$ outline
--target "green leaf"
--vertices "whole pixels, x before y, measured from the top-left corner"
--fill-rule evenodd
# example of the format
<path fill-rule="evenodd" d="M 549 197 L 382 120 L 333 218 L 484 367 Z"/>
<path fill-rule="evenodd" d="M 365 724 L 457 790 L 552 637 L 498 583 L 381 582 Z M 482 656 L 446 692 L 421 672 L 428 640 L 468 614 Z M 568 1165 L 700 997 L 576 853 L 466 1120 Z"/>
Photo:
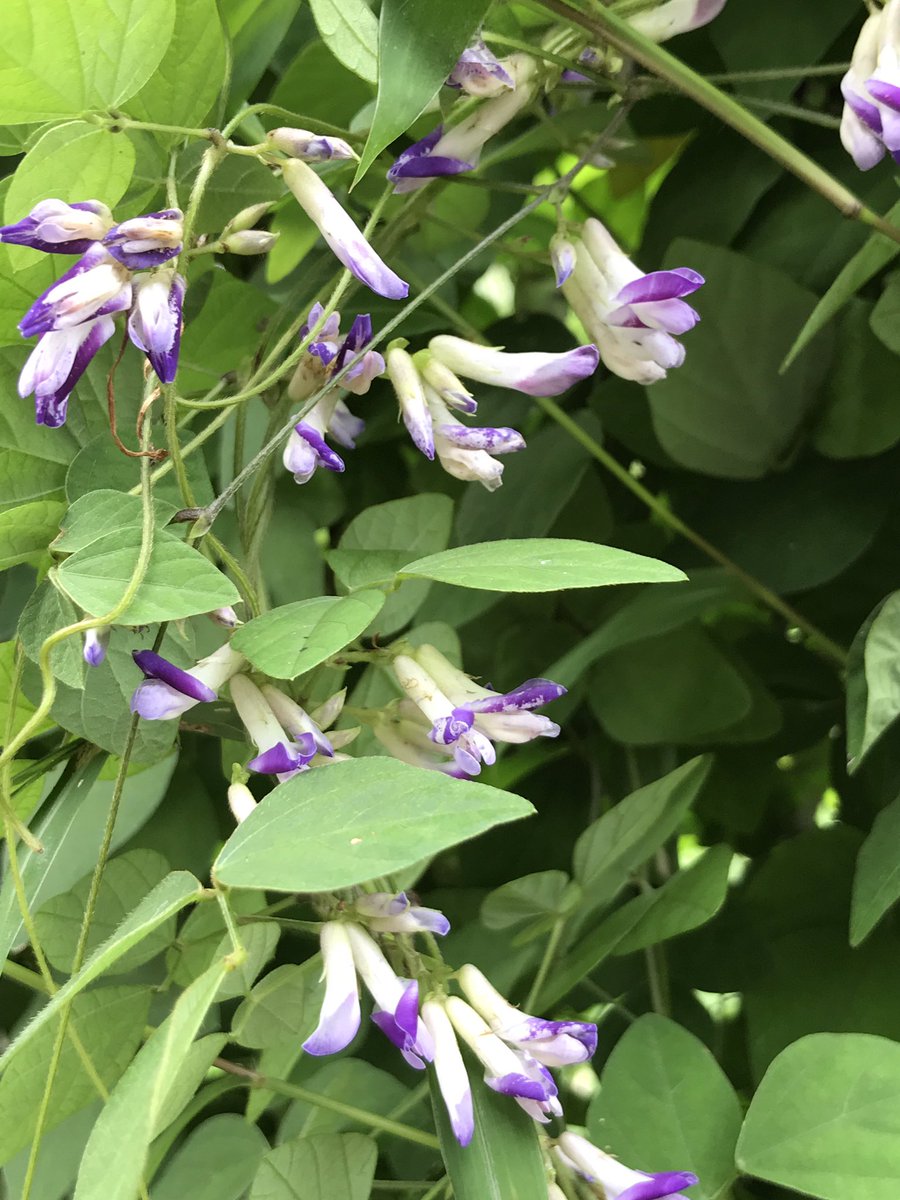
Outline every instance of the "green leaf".
<path fill-rule="evenodd" d="M 235 603 L 240 597 L 236 587 L 198 551 L 165 532 L 157 531 L 147 572 L 132 602 L 118 618 L 120 624 L 136 625 L 181 619 Z M 59 567 L 57 577 L 59 584 L 75 603 L 88 612 L 100 616 L 113 609 L 119 602 L 134 573 L 141 545 L 141 530 L 132 528 L 102 536 L 66 559 Z"/>
<path fill-rule="evenodd" d="M 346 647 L 362 634 L 384 605 L 385 597 L 382 591 L 366 590 L 343 597 L 322 597 L 285 605 L 248 622 L 233 634 L 232 644 L 260 670 L 275 678 L 292 679 L 318 665 Z"/>
<path fill-rule="evenodd" d="M 263 1157 L 249 1193 L 249 1200 L 368 1200 L 378 1155 L 376 1144 L 371 1138 L 357 1133 L 345 1133 L 299 1138 L 273 1149 Z"/>
<path fill-rule="evenodd" d="M 56 534 L 65 506 L 58 500 L 39 500 L 0 512 L 0 570 L 4 570 L 18 563 L 23 562 L 45 553 L 49 543 Z"/>
<path fill-rule="evenodd" d="M 848 765 L 851 772 L 856 770 L 870 750 L 900 714 L 900 677 L 896 671 L 897 656 L 900 651 L 900 592 L 893 592 L 862 628 L 854 641 L 848 674 L 847 705 L 847 743 Z"/>
<path fill-rule="evenodd" d="M 895 258 L 900 251 L 900 244 L 880 233 L 873 233 L 862 248 L 851 258 L 807 319 L 784 360 L 783 369 L 788 368 L 813 339 L 841 309 L 851 297 Z M 900 201 L 888 211 L 885 219 L 894 225 L 900 220 Z"/>
<path fill-rule="evenodd" d="M 343 556 L 348 552 L 361 552 L 382 556 L 372 563 L 384 564 L 386 555 L 402 551 L 406 562 L 417 555 L 428 554 L 445 549 L 450 539 L 453 508 L 452 501 L 446 495 L 425 493 L 366 508 L 350 522 L 339 541 L 334 569 L 345 586 L 359 586 L 348 581 L 357 578 L 354 570 L 346 580 L 341 573 L 349 561 Z M 408 580 L 389 596 L 379 615 L 378 628 L 384 636 L 395 632 L 409 622 L 426 598 L 431 586 L 429 582 Z"/>
<path fill-rule="evenodd" d="M 16 669 L 16 643 L 11 641 L 0 643 L 0 727 L 5 733 L 10 717 L 10 698 L 13 694 L 12 683 Z M 35 708 L 20 690 L 16 696 L 11 728 L 13 734 L 18 733 L 34 713 Z"/>
<path fill-rule="evenodd" d="M 282 965 L 273 970 L 253 988 L 250 994 L 237 1010 L 232 1023 L 232 1035 L 242 1045 L 256 1049 L 262 1049 L 290 1044 L 300 1044 L 317 1026 L 324 989 L 321 974 L 321 958 L 315 955 L 300 965 Z"/>
<path fill-rule="evenodd" d="M 110 489 L 99 489 L 80 497 L 74 501 L 61 521 L 61 531 L 52 544 L 53 551 L 71 554 L 86 547 L 107 533 L 118 532 L 131 527 L 140 527 L 142 520 L 142 498 Z M 153 505 L 158 525 L 164 525 L 175 512 L 177 507 L 161 499 L 154 499 Z"/>
<path fill-rule="evenodd" d="M 211 291 L 198 315 L 186 325 L 179 362 L 178 384 L 183 394 L 209 389 L 224 375 L 237 370 L 258 348 L 260 330 L 276 309 L 272 301 L 256 288 L 223 273 L 217 276 Z M 265 172 L 262 181 L 268 187 L 253 189 L 255 180 L 244 179 L 248 169 L 242 165 L 243 175 L 232 175 L 227 194 L 219 210 L 206 218 L 207 227 L 218 228 L 241 207 L 273 198 L 271 173 Z M 264 169 L 253 159 L 239 158 L 226 161 L 249 164 L 261 173 Z"/>
<path fill-rule="evenodd" d="M 239 1200 L 250 1185 L 263 1156 L 269 1148 L 265 1137 L 259 1129 L 234 1113 L 221 1113 L 210 1118 L 192 1130 L 153 1185 L 153 1200 L 182 1200 L 189 1195 L 192 1200 Z"/>
<path fill-rule="evenodd" d="M 23 1052 L 60 1008 L 111 967 L 129 951 L 187 905 L 199 899 L 202 888 L 198 880 L 188 872 L 177 871 L 171 873 L 148 894 L 116 929 L 114 933 L 91 954 L 78 974 L 70 977 L 0 1056 L 0 1068 L 4 1068 Z"/>
<path fill-rule="evenodd" d="M 91 954 L 116 931 L 128 914 L 168 873 L 168 865 L 162 855 L 150 850 L 134 850 L 110 861 L 104 873 L 96 900 L 93 918 L 88 937 L 87 952 Z M 52 965 L 66 974 L 70 974 L 93 875 L 86 875 L 73 889 L 50 900 L 34 917 L 41 945 Z M 105 967 L 106 974 L 126 972 L 148 961 L 164 950 L 175 935 L 174 915 L 158 927 L 112 966 Z"/>
<path fill-rule="evenodd" d="M 436 1127 L 441 1141 L 441 1150 L 456 1200 L 539 1200 L 547 1193 L 547 1182 L 535 1122 L 517 1105 L 482 1084 L 482 1068 L 464 1051 L 468 1073 L 473 1084 L 472 1095 L 475 1126 L 472 1140 L 467 1147 L 461 1147 L 454 1136 L 434 1072 L 428 1071 Z"/>
<path fill-rule="evenodd" d="M 99 988 L 77 998 L 72 1008 L 70 1026 L 80 1038 L 105 1086 L 110 1088 L 122 1074 L 142 1039 L 151 997 L 146 987 L 118 986 Z M 6 1162 L 32 1140 L 57 1034 L 58 1021 L 44 1027 L 0 1078 L 0 1162 Z M 87 1074 L 71 1038 L 66 1037 L 47 1116 L 47 1128 L 51 1128 L 97 1099 L 95 1084 Z"/>
<path fill-rule="evenodd" d="M 138 1192 L 150 1143 L 167 1100 L 178 1066 L 191 1047 L 227 969 L 225 962 L 217 962 L 180 996 L 169 1016 L 153 1033 L 136 1056 L 110 1096 L 93 1130 L 84 1153 L 74 1195 L 77 1200 L 133 1200 Z"/>
<path fill-rule="evenodd" d="M 508 592 L 540 592 L 641 582 L 671 582 L 685 578 L 682 572 L 669 564 L 616 548 L 583 541 L 564 539 L 535 538 L 531 539 L 507 539 L 454 548 L 410 563 L 399 573 L 400 578 L 421 577 L 470 588 Z"/>
<path fill-rule="evenodd" d="M 426 772 L 393 760 L 374 757 L 343 762 L 291 779 L 275 788 L 234 832 L 214 863 L 214 874 L 223 885 L 282 891 L 315 892 L 349 887 L 405 867 L 500 824 L 526 816 L 533 808 L 523 799 L 476 782 L 456 780 L 439 772 Z M 303 856 L 296 853 L 298 843 L 306 846 Z"/>
<path fill-rule="evenodd" d="M 850 944 L 857 947 L 900 897 L 900 796 L 877 815 L 871 830 L 859 851 L 853 885 L 850 925 Z"/>
<path fill-rule="evenodd" d="M 229 102 L 236 107 L 252 92 L 268 67 L 273 56 L 286 39 L 290 25 L 300 5 L 299 0 L 227 0 L 222 0 L 221 10 L 232 45 L 232 68 L 229 89 Z"/>
<path fill-rule="evenodd" d="M 778 373 L 792 334 L 808 314 L 816 298 L 784 273 L 723 248 L 678 238 L 669 251 L 665 262 L 673 266 L 690 263 L 708 278 L 699 301 L 700 312 L 711 316 L 691 332 L 689 350 L 684 365 L 647 390 L 655 432 L 664 450 L 681 465 L 698 472 L 728 479 L 756 479 L 773 469 L 792 444 L 815 400 L 830 359 L 827 345 L 808 355 L 785 376 Z"/>
<path fill-rule="evenodd" d="M 20 615 L 17 631 L 25 654 L 32 662 L 37 662 L 42 644 L 54 632 L 80 620 L 82 615 L 75 607 L 49 580 L 45 580 L 31 595 Z M 54 676 L 69 687 L 77 689 L 83 687 L 85 666 L 82 655 L 82 641 L 77 637 L 70 637 L 57 644 L 51 652 L 50 663 Z"/>
<path fill-rule="evenodd" d="M 338 61 L 365 80 L 374 82 L 378 76 L 378 60 L 376 49 L 378 38 L 378 24 L 371 9 L 364 0 L 309 0 L 315 22 L 323 41 Z"/>
<path fill-rule="evenodd" d="M 136 93 L 157 67 L 168 46 L 175 20 L 175 0 L 155 0 L 152 6 L 135 4 L 132 0 L 42 0 L 39 10 L 28 0 L 8 0 L 4 7 L 4 39 L 0 54 L 0 73 L 3 79 L 3 98 L 0 104 L 0 121 L 15 125 L 78 114 L 93 109 L 110 109 Z"/>
<path fill-rule="evenodd" d="M 167 955 L 167 968 L 174 982 L 181 987 L 186 987 L 212 964 L 227 932 L 221 910 L 217 904 L 200 904 L 188 915 L 180 927 L 177 940 Z M 229 904 L 235 916 L 250 915 L 265 906 L 265 898 L 254 892 L 233 892 L 229 897 Z"/>
<path fill-rule="evenodd" d="M 746 1173 L 823 1200 L 894 1200 L 900 1186 L 900 1111 L 896 1099 L 900 1089 L 900 1045 L 888 1039 L 871 1035 L 818 1033 L 803 1037 L 786 1048 L 771 1064 L 753 1098 L 739 1138 L 736 1155 L 738 1167 Z"/>
<path fill-rule="evenodd" d="M 241 940 L 247 955 L 243 962 L 226 976 L 216 997 L 218 1001 L 248 996 L 256 978 L 275 951 L 280 935 L 280 928 L 277 923 L 261 921 L 255 924 L 241 926 Z M 231 934 L 225 934 L 217 947 L 216 957 L 224 957 L 232 950 Z"/>
<path fill-rule="evenodd" d="M 628 1028 L 613 1050 L 603 1070 L 601 1089 L 589 1108 L 588 1129 L 593 1141 L 641 1172 L 690 1171 L 700 1177 L 692 1192 L 700 1200 L 716 1200 L 726 1194 L 735 1178 L 734 1149 L 741 1127 L 742 1109 L 730 1082 L 707 1047 L 700 1040 L 672 1020 L 647 1013 Z"/>
<path fill-rule="evenodd" d="M 562 870 L 546 870 L 515 879 L 493 890 L 485 899 L 481 908 L 481 920 L 488 929 L 504 929 L 557 913 L 569 882 L 569 876 Z"/>
<path fill-rule="evenodd" d="M 342 1058 L 325 1063 L 303 1082 L 310 1092 L 388 1117 L 395 1108 L 404 1107 L 404 1120 L 408 1120 L 409 1088 L 394 1076 L 364 1060 L 352 1058 Z M 288 1108 L 279 1126 L 277 1141 L 283 1143 L 297 1137 L 307 1137 L 328 1133 L 367 1132 L 351 1118 L 306 1101 L 295 1100 Z"/>
<path fill-rule="evenodd" d="M 314 40 L 303 46 L 277 83 L 271 98 L 272 102 L 294 112 L 308 114 L 311 118 L 348 127 L 358 112 L 372 101 L 373 87 L 338 63 L 322 41 Z"/>
<path fill-rule="evenodd" d="M 489 6 L 489 0 L 433 0 L 426 6 L 411 0 L 383 0 L 378 33 L 378 91 L 375 110 L 369 135 L 354 182 L 358 181 L 385 147 L 407 130 L 436 94 L 481 23 Z"/>
<path fill-rule="evenodd" d="M 52 197 L 69 202 L 96 198 L 112 209 L 125 193 L 131 180 L 135 162 L 134 148 L 129 138 L 81 121 L 75 121 L 51 128 L 32 147 L 18 166 L 8 191 L 4 207 L 6 221 L 10 223 L 20 220 L 40 201 Z M 12 258 L 14 266 L 31 266 L 36 251 L 17 247 Z"/>
<path fill-rule="evenodd" d="M 195 1040 L 178 1062 L 169 1081 L 165 1098 L 158 1112 L 151 1136 L 156 1139 L 174 1123 L 207 1077 L 214 1061 L 220 1054 L 227 1040 L 226 1035 L 221 1033 L 213 1033 Z"/>
<path fill-rule="evenodd" d="M 218 10 L 215 0 L 177 0 L 174 31 L 166 53 L 156 70 L 143 87 L 128 103 L 128 112 L 133 118 L 162 124 L 194 126 L 204 121 L 225 82 L 226 62 L 226 45 Z M 168 141 L 179 135 L 161 135 Z"/>

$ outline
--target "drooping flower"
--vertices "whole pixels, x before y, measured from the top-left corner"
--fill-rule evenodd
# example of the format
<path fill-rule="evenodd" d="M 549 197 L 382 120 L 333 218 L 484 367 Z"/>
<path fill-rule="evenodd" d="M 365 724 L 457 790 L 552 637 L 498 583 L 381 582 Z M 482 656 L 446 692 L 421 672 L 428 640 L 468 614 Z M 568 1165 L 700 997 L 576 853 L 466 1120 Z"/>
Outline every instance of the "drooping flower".
<path fill-rule="evenodd" d="M 467 1002 L 456 996 L 449 996 L 445 1002 L 446 1012 L 456 1032 L 467 1044 L 485 1068 L 484 1082 L 496 1092 L 511 1096 L 536 1121 L 547 1123 L 550 1117 L 561 1115 L 562 1109 L 558 1099 L 558 1089 L 549 1071 L 530 1055 L 514 1049 L 495 1034 L 483 1019 Z"/>
<path fill-rule="evenodd" d="M 474 1117 L 471 1086 L 452 1024 L 447 1014 L 443 997 L 430 997 L 422 1004 L 422 1019 L 432 1038 L 434 1046 L 434 1066 L 441 1095 L 447 1110 L 454 1135 L 462 1147 L 468 1145 L 474 1133 Z"/>
<path fill-rule="evenodd" d="M 100 243 L 92 243 L 82 257 L 33 303 L 19 323 L 20 332 L 25 337 L 68 329 L 87 321 L 127 309 L 131 305 L 132 291 L 129 271 L 108 254 Z"/>
<path fill-rule="evenodd" d="M 237 674 L 231 680 L 230 687 L 231 697 L 238 714 L 259 752 L 247 765 L 249 770 L 264 774 L 274 774 L 281 783 L 307 768 L 317 751 L 315 740 L 310 732 L 294 737 L 285 731 L 262 692 L 246 675 Z"/>
<path fill-rule="evenodd" d="M 308 482 L 319 467 L 339 473 L 345 470 L 344 460 L 328 446 L 324 436 L 337 401 L 336 397 L 329 401 L 323 400 L 310 411 L 303 420 L 295 425 L 285 445 L 282 458 L 284 466 L 293 476 L 295 483 L 302 484 Z"/>
<path fill-rule="evenodd" d="M 18 392 L 23 399 L 34 393 L 36 422 L 49 427 L 59 427 L 65 422 L 69 397 L 91 360 L 116 330 L 112 317 L 104 316 L 71 327 L 43 334 L 24 365 L 18 380 Z"/>
<path fill-rule="evenodd" d="M 183 213 L 178 209 L 167 209 L 133 218 L 112 227 L 103 239 L 103 244 L 111 255 L 130 270 L 143 270 L 159 266 L 177 256 L 181 252 L 183 236 Z"/>
<path fill-rule="evenodd" d="M 145 353 L 161 382 L 167 384 L 173 382 L 177 372 L 182 326 L 182 312 L 186 283 L 181 275 L 169 270 L 136 275 L 134 279 L 134 302 L 128 320 L 128 333 L 133 344 Z"/>
<path fill-rule="evenodd" d="M 112 224 L 112 216 L 107 206 L 96 200 L 81 201 L 69 204 L 57 199 L 48 199 L 38 203 L 27 216 L 16 223 L 0 227 L 0 242 L 25 246 L 49 253 L 82 254 L 104 237 Z"/>
<path fill-rule="evenodd" d="M 599 363 L 598 347 L 588 344 L 563 353 L 526 352 L 522 353 L 508 353 L 449 335 L 438 335 L 429 341 L 429 348 L 436 359 L 459 375 L 484 383 L 515 390 L 534 396 L 557 396 L 575 383 L 591 375 Z"/>
<path fill-rule="evenodd" d="M 511 121 L 531 102 L 537 88 L 535 60 L 526 54 L 513 54 L 506 62 L 506 71 L 513 83 L 513 88 L 485 101 L 475 112 L 445 132 L 441 126 L 402 152 L 387 174 L 388 180 L 394 184 L 394 193 L 406 193 L 422 187 L 432 178 L 462 173 L 474 169 L 478 163 L 485 144 Z"/>
<path fill-rule="evenodd" d="M 694 1186 L 700 1181 L 692 1172 L 665 1172 L 650 1175 L 630 1168 L 599 1149 L 586 1139 L 570 1131 L 566 1131 L 560 1137 L 554 1151 L 567 1166 L 592 1183 L 599 1184 L 606 1200 L 688 1200 L 681 1193 L 682 1188 Z"/>
<path fill-rule="evenodd" d="M 847 107 L 851 108 L 866 133 L 876 136 L 896 160 L 900 160 L 900 0 L 889 0 L 885 7 L 864 25 L 852 59 L 850 70 L 841 83 Z M 878 148 L 862 136 L 857 139 L 860 156 L 854 153 L 853 138 L 843 143 L 864 170 L 879 160 Z M 843 136 L 845 128 L 843 120 L 841 130 Z"/>
<path fill-rule="evenodd" d="M 199 661 L 189 670 L 180 669 L 163 657 L 150 650 L 132 651 L 132 657 L 145 676 L 144 681 L 136 689 L 131 700 L 131 711 L 148 720 L 165 720 L 179 716 L 199 703 L 214 701 L 217 697 L 217 690 L 246 665 L 246 659 L 226 643 L 211 655 Z"/>
<path fill-rule="evenodd" d="M 472 96 L 483 97 L 491 97 L 516 87 L 516 82 L 498 58 L 488 49 L 483 40 L 479 39 L 462 52 L 447 81 L 448 86 L 459 89 Z"/>
<path fill-rule="evenodd" d="M 279 127 L 267 133 L 266 138 L 274 148 L 292 157 L 306 162 L 357 159 L 358 155 L 346 141 L 337 137 L 316 134 L 310 131 L 291 127 Z"/>
<path fill-rule="evenodd" d="M 412 700 L 405 699 L 377 714 L 372 724 L 372 733 L 390 755 L 398 760 L 423 769 L 437 770 L 456 778 L 468 778 L 467 773 L 458 767 L 454 758 L 452 748 L 436 744 L 430 737 L 431 724 Z"/>
<path fill-rule="evenodd" d="M 366 922 L 369 928 L 378 933 L 413 933 L 425 931 L 442 936 L 449 932 L 450 924 L 446 917 L 438 910 L 412 904 L 406 894 L 402 892 L 398 894 L 384 893 L 373 893 L 360 895 L 354 903 L 354 909 Z"/>
<path fill-rule="evenodd" d="M 296 158 L 290 158 L 283 163 L 282 170 L 285 182 L 301 206 L 316 226 L 340 262 L 376 294 L 392 299 L 402 299 L 408 295 L 409 286 L 387 266 L 365 238 L 362 232 L 328 187 L 307 164 Z"/>
<path fill-rule="evenodd" d="M 429 459 L 433 460 L 435 451 L 432 422 L 425 395 L 424 385 L 412 356 L 403 347 L 391 346 L 387 353 L 387 372 L 395 391 L 403 421 L 416 447 Z"/>
<path fill-rule="evenodd" d="M 883 135 L 882 109 L 868 88 L 868 82 L 877 69 L 885 11 L 880 9 L 870 15 L 864 23 L 855 45 L 850 66 L 840 83 L 844 102 L 840 131 L 841 142 L 860 170 L 869 170 L 884 157 L 886 146 Z"/>
<path fill-rule="evenodd" d="M 418 1010 L 418 983 L 398 977 L 373 938 L 359 925 L 347 923 L 347 932 L 351 945 L 355 967 L 376 1005 L 371 1019 L 379 1028 L 400 1050 L 408 1064 L 416 1069 L 424 1069 L 425 1063 L 433 1058 L 433 1046 L 431 1036 L 421 1019 Z"/>
<path fill-rule="evenodd" d="M 320 944 L 323 962 L 323 976 L 326 988 L 317 1028 L 303 1044 L 303 1048 L 307 1053 L 317 1056 L 333 1054 L 345 1048 L 357 1034 L 361 1019 L 359 995 L 352 948 L 348 932 L 349 925 L 333 921 L 324 923 L 320 932 Z"/>
<path fill-rule="evenodd" d="M 434 448 L 441 465 L 448 474 L 465 481 L 480 482 L 488 491 L 493 491 L 502 485 L 503 464 L 492 456 L 510 453 L 524 449 L 526 444 L 522 434 L 510 427 L 468 427 L 452 414 L 440 396 L 426 383 L 425 392 L 429 415 L 433 428 Z"/>
<path fill-rule="evenodd" d="M 563 1066 L 586 1061 L 592 1057 L 597 1047 L 597 1028 L 595 1024 L 575 1021 L 550 1021 L 523 1013 L 508 1002 L 490 983 L 480 970 L 471 964 L 466 964 L 459 970 L 458 977 L 460 985 L 470 1003 L 488 1023 L 495 1034 L 514 1047 L 527 1053 L 543 1065 L 549 1067 Z"/>
<path fill-rule="evenodd" d="M 334 754 L 333 745 L 321 728 L 303 708 L 284 693 L 270 684 L 265 684 L 262 690 L 264 696 L 279 722 L 291 737 L 297 739 L 307 735 L 313 738 L 317 753 L 330 757 Z M 336 718 L 337 712 L 332 718 L 330 713 L 326 713 L 327 724 Z M 344 692 L 338 693 L 342 703 Z"/>
<path fill-rule="evenodd" d="M 453 748 L 453 754 L 457 767 L 467 775 L 480 774 L 482 761 L 491 766 L 496 760 L 496 752 L 488 737 L 474 727 L 474 716 L 466 711 L 455 716 L 455 705 L 441 689 L 431 675 L 412 656 L 400 654 L 392 661 L 393 671 L 401 688 L 417 705 L 423 714 L 432 724 L 430 736 L 435 743 Z"/>
<path fill-rule="evenodd" d="M 599 348 L 601 358 L 609 369 L 623 378 L 648 385 L 664 378 L 668 370 L 683 363 L 685 351 L 675 335 L 686 333 L 699 319 L 699 314 L 683 299 L 704 284 L 703 276 L 688 267 L 645 273 L 635 266 L 600 222 L 591 217 L 583 226 L 583 238 L 575 246 L 577 265 L 562 285 L 563 294 Z"/>
<path fill-rule="evenodd" d="M 664 0 L 654 8 L 648 8 L 632 14 L 627 19 L 631 25 L 653 41 L 660 43 L 680 34 L 702 27 L 714 19 L 724 8 L 726 0 Z"/>
<path fill-rule="evenodd" d="M 101 665 L 105 659 L 111 632 L 111 626 L 100 626 L 85 631 L 83 642 L 83 659 L 87 665 L 95 667 Z"/>

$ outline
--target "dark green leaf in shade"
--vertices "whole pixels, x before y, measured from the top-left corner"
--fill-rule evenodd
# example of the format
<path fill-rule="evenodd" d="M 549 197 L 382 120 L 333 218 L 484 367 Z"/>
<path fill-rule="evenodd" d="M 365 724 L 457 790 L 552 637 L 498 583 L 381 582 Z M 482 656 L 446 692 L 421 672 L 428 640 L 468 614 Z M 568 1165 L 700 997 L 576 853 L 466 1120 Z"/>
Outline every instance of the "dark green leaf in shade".
<path fill-rule="evenodd" d="M 345 1133 L 296 1138 L 271 1150 L 263 1157 L 249 1193 L 249 1200 L 368 1200 L 378 1155 L 376 1143 L 369 1137 L 356 1133 Z"/>

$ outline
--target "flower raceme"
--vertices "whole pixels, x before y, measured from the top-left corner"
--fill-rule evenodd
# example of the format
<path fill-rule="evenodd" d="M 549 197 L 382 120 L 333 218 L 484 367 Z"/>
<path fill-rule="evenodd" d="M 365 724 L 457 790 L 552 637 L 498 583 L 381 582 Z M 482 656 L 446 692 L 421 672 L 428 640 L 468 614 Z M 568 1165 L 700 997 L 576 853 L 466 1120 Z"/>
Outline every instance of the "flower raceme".
<path fill-rule="evenodd" d="M 68 204 L 58 199 L 48 199 L 38 203 L 25 218 L 16 223 L 0 227 L 0 242 L 30 247 L 47 253 L 68 254 L 83 254 L 95 243 L 102 240 L 113 224 L 112 215 L 108 207 L 95 199 Z"/>
<path fill-rule="evenodd" d="M 134 301 L 128 320 L 128 333 L 133 344 L 145 353 L 157 376 L 164 383 L 173 383 L 177 371 L 182 325 L 182 309 L 186 285 L 183 277 L 173 271 L 163 271 L 140 274 L 134 277 Z"/>
<path fill-rule="evenodd" d="M 656 382 L 684 361 L 685 350 L 675 336 L 689 331 L 700 317 L 683 298 L 704 284 L 703 276 L 688 267 L 645 273 L 635 266 L 600 222 L 591 217 L 583 226 L 581 238 L 573 241 L 557 235 L 551 247 L 558 282 L 569 304 L 599 348 L 600 357 L 609 370 L 623 378 L 645 384 Z"/>
<path fill-rule="evenodd" d="M 868 170 L 877 164 L 888 150 L 896 161 L 900 161 L 900 0 L 889 0 L 884 7 L 873 12 L 863 24 L 852 55 L 850 67 L 840 83 L 844 106 L 840 130 L 842 144 L 861 170 Z"/>
<path fill-rule="evenodd" d="M 567 1130 L 560 1137 L 554 1151 L 559 1161 L 567 1168 L 591 1183 L 599 1185 L 606 1200 L 686 1200 L 680 1189 L 693 1186 L 699 1182 L 697 1176 L 689 1172 L 666 1172 L 650 1175 L 630 1168 L 604 1152 L 576 1133 Z"/>

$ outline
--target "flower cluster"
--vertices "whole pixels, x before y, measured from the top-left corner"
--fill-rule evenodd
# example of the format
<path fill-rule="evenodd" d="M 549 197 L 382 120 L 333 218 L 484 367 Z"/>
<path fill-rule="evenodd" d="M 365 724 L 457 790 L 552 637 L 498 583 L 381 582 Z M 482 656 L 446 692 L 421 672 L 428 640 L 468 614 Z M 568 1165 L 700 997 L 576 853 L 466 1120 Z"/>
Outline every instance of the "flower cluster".
<path fill-rule="evenodd" d="M 431 339 L 428 349 L 411 356 L 399 342 L 387 348 L 387 370 L 399 402 L 401 416 L 416 447 L 430 460 L 437 456 L 444 469 L 458 479 L 481 482 L 488 490 L 494 490 L 502 484 L 503 465 L 493 456 L 525 449 L 525 440 L 517 430 L 507 427 L 470 427 L 458 419 L 450 409 L 473 415 L 478 405 L 458 376 L 536 396 L 555 396 L 576 382 L 592 374 L 600 360 L 595 346 L 585 345 L 564 353 L 508 353 L 445 334 Z"/>
<path fill-rule="evenodd" d="M 682 364 L 685 354 L 684 347 L 675 338 L 694 327 L 700 316 L 683 298 L 704 284 L 703 276 L 688 267 L 645 273 L 635 266 L 598 219 L 590 218 L 583 225 L 580 238 L 556 234 L 550 246 L 558 285 L 586 330 L 596 343 L 605 366 L 620 377 L 648 385 L 666 377 L 667 371 Z"/>
<path fill-rule="evenodd" d="M 841 91 L 845 101 L 840 130 L 842 143 L 860 169 L 867 170 L 876 165 L 888 150 L 896 161 L 900 162 L 900 0 L 889 0 L 885 6 L 872 12 L 863 25 L 854 49 L 850 67 L 841 82 Z"/>
<path fill-rule="evenodd" d="M 176 375 L 181 331 L 185 280 L 167 265 L 182 249 L 183 223 L 179 209 L 162 210 L 115 224 L 108 208 L 95 199 L 68 204 L 52 198 L 37 204 L 27 216 L 15 224 L 0 227 L 0 241 L 51 253 L 80 255 L 79 260 L 33 303 L 18 325 L 23 337 L 40 337 L 20 374 L 18 389 L 22 398 L 34 394 L 37 423 L 56 428 L 64 423 L 70 394 L 92 359 L 115 332 L 114 315 L 127 311 L 129 339 L 146 355 L 161 382 L 170 384 Z"/>

